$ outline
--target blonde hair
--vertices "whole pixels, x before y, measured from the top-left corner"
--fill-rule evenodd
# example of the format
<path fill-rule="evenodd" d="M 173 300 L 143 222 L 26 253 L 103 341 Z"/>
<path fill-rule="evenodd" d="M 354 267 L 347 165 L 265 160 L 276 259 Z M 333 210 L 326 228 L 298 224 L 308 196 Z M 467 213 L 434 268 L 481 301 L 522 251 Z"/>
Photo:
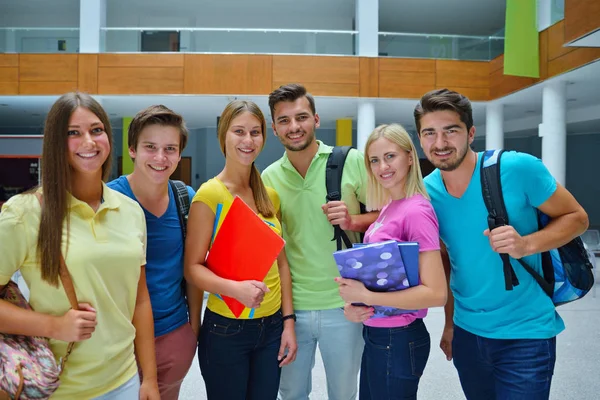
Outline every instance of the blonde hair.
<path fill-rule="evenodd" d="M 429 197 L 425 188 L 420 167 L 418 154 L 409 134 L 400 124 L 384 124 L 377 127 L 369 136 L 365 145 L 364 159 L 368 175 L 367 196 L 366 206 L 368 210 L 381 210 L 391 199 L 391 194 L 377 180 L 371 169 L 371 165 L 368 152 L 370 145 L 380 138 L 384 138 L 397 145 L 403 150 L 409 153 L 412 158 L 412 164 L 409 169 L 405 183 L 405 196 L 408 198 L 418 193 L 428 199 Z"/>
<path fill-rule="evenodd" d="M 254 116 L 260 123 L 263 140 L 263 145 L 260 150 L 262 151 L 266 142 L 266 124 L 264 116 L 259 107 L 253 101 L 234 100 L 226 106 L 220 117 L 217 130 L 219 143 L 223 153 L 226 157 L 226 149 L 225 144 L 227 132 L 233 119 L 244 112 L 248 112 Z M 271 201 L 254 161 L 252 164 L 250 178 L 250 185 L 258 212 L 265 218 L 269 218 L 275 216 L 275 208 Z"/>

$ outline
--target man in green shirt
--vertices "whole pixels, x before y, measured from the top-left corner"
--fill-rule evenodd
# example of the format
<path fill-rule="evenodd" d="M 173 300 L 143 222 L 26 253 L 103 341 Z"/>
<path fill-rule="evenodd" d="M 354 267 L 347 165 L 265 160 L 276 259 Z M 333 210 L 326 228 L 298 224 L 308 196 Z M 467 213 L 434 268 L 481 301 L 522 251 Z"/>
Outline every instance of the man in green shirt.
<path fill-rule="evenodd" d="M 356 398 L 358 373 L 364 344 L 361 335 L 362 325 L 348 321 L 344 316 L 344 303 L 339 295 L 338 286 L 334 279 L 339 273 L 332 255 L 336 248 L 333 225 L 338 225 L 347 232 L 351 240 L 359 242 L 359 232 L 364 232 L 375 219 L 376 213 L 360 214 L 360 204 L 366 201 L 367 174 L 362 154 L 352 149 L 347 157 L 342 178 L 342 201 L 326 202 L 325 170 L 328 157 L 333 148 L 315 139 L 315 129 L 319 127 L 319 117 L 315 109 L 314 99 L 300 84 L 288 84 L 277 89 L 269 95 L 269 104 L 273 121 L 272 126 L 275 134 L 286 149 L 283 157 L 265 169 L 262 175 L 265 185 L 275 188 L 281 200 L 281 216 L 287 255 L 292 276 L 294 307 L 296 311 L 296 330 L 298 350 L 295 362 L 282 368 L 280 390 L 281 400 L 308 400 L 311 389 L 311 375 L 318 342 L 326 373 L 329 400 L 347 400 Z"/>

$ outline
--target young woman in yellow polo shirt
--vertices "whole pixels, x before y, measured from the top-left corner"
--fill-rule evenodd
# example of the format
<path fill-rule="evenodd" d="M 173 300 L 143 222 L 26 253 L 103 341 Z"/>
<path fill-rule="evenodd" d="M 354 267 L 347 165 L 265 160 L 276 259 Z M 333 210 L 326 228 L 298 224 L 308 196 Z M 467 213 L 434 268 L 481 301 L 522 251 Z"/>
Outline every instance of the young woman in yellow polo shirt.
<path fill-rule="evenodd" d="M 4 206 L 0 215 L 0 289 L 6 285 L 15 271 L 20 270 L 30 290 L 30 304 L 35 311 L 24 310 L 0 299 L 0 331 L 5 333 L 48 337 L 56 360 L 65 355 L 68 342 L 77 342 L 66 363 L 53 399 L 107 399 L 116 400 L 159 399 L 156 377 L 152 312 L 144 273 L 146 236 L 144 214 L 136 202 L 108 188 L 102 181 L 108 177 L 111 163 L 112 132 L 106 112 L 91 96 L 81 93 L 68 93 L 59 98 L 50 109 L 45 125 L 42 155 L 42 186 L 37 192 L 14 196 Z M 72 310 L 59 279 L 59 265 L 63 253 L 80 304 L 78 310 Z M 134 348 L 143 372 L 141 388 L 137 370 Z"/>
<path fill-rule="evenodd" d="M 255 103 L 248 101 L 233 101 L 227 105 L 220 118 L 218 136 L 221 149 L 225 156 L 225 167 L 219 174 L 202 185 L 194 196 L 188 220 L 185 254 L 185 274 L 188 282 L 192 282 L 200 289 L 211 293 L 204 316 L 198 344 L 198 357 L 209 400 L 245 399 L 250 400 L 276 400 L 278 391 L 281 367 L 294 361 L 297 348 L 294 329 L 295 319 L 293 312 L 290 270 L 283 250 L 263 281 L 235 281 L 221 278 L 204 266 L 215 226 L 216 235 L 235 197 L 239 196 L 247 204 L 269 225 L 277 232 L 281 232 L 281 226 L 277 216 L 279 208 L 279 198 L 274 190 L 264 186 L 254 162 L 264 145 L 266 137 L 266 124 L 263 114 Z M 247 307 L 238 318 L 234 316 L 219 295 L 234 297 Z"/>

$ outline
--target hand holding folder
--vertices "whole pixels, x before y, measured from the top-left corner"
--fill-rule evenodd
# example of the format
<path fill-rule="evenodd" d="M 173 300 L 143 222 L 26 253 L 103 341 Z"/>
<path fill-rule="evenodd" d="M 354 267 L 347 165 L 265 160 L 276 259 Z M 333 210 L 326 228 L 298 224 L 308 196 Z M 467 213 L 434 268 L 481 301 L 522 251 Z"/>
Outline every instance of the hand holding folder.
<path fill-rule="evenodd" d="M 377 292 L 384 292 L 402 290 L 419 284 L 418 270 L 419 252 L 418 242 L 397 242 L 393 240 L 383 242 L 367 244 L 357 244 L 352 248 L 333 252 L 341 277 L 361 281 L 367 289 Z M 391 307 L 385 307 L 377 305 L 372 305 L 375 312 L 372 318 L 377 318 L 414 312 L 417 310 L 404 310 Z"/>
<path fill-rule="evenodd" d="M 206 266 L 218 276 L 227 279 L 238 281 L 254 280 L 262 282 L 278 256 L 284 245 L 284 240 L 240 198 L 236 196 L 215 238 L 206 260 Z M 232 297 L 221 296 L 236 318 L 240 316 L 245 307 L 242 303 Z"/>

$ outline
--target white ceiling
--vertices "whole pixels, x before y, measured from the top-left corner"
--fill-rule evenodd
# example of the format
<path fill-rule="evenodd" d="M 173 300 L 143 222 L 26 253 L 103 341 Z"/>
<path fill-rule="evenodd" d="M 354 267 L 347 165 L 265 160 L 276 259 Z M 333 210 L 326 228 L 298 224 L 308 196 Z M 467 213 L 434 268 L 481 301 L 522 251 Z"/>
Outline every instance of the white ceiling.
<path fill-rule="evenodd" d="M 568 46 L 583 47 L 600 47 L 600 29 L 599 29 L 579 39 L 573 41 L 568 44 Z"/>

